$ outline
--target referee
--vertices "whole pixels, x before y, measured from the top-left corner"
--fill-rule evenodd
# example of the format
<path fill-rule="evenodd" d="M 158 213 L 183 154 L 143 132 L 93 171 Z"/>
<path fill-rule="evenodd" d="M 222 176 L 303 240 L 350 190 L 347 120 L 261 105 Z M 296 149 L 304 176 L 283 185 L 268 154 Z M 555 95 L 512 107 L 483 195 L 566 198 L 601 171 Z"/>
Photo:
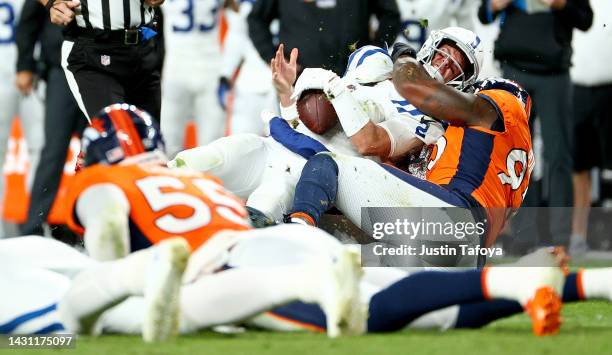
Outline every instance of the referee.
<path fill-rule="evenodd" d="M 50 11 L 50 18 L 53 23 L 65 27 L 61 63 L 71 90 L 80 109 L 88 120 L 101 109 L 111 104 L 124 102 L 135 105 L 149 112 L 159 122 L 161 103 L 160 75 L 163 58 L 163 49 L 157 31 L 157 19 L 156 10 L 165 0 L 38 0 Z"/>

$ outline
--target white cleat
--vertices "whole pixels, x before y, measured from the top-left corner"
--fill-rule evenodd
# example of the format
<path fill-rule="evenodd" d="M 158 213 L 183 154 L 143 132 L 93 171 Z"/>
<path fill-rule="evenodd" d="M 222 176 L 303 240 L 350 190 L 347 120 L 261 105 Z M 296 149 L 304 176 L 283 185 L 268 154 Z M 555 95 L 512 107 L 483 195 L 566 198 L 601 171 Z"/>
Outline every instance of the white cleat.
<path fill-rule="evenodd" d="M 173 338 L 178 334 L 180 307 L 180 290 L 182 282 L 182 276 L 187 264 L 191 250 L 185 239 L 178 237 L 162 241 L 155 248 L 152 262 L 147 271 L 144 294 L 145 302 L 145 313 L 142 330 L 143 340 L 147 342 L 162 342 Z"/>
<path fill-rule="evenodd" d="M 360 256 L 357 250 L 346 248 L 341 253 L 335 263 L 331 266 L 324 290 L 321 306 L 326 314 L 327 330 L 328 337 L 335 338 L 341 335 L 355 335 L 363 333 L 365 330 L 366 314 L 365 309 L 360 301 L 359 292 L 359 284 L 363 273 L 360 263 Z"/>

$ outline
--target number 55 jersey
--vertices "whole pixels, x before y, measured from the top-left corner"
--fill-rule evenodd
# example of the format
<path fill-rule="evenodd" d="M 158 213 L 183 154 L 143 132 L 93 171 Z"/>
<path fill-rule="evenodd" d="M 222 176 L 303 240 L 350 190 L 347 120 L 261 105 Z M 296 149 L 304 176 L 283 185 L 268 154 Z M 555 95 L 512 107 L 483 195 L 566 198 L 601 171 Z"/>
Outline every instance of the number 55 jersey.
<path fill-rule="evenodd" d="M 132 251 L 155 244 L 166 238 L 181 236 L 187 240 L 194 251 L 220 230 L 245 230 L 250 229 L 247 212 L 242 201 L 225 190 L 216 178 L 188 170 L 178 169 L 171 170 L 156 164 L 124 165 L 106 165 L 98 164 L 87 168 L 77 173 L 68 194 L 69 213 L 68 224 L 71 229 L 82 235 L 85 231 L 76 214 L 76 207 L 79 196 L 89 188 L 101 184 L 111 184 L 119 188 L 124 194 L 130 206 L 129 213 L 130 235 Z"/>
<path fill-rule="evenodd" d="M 492 244 L 512 212 L 520 206 L 528 187 L 530 175 L 534 164 L 530 132 L 528 122 L 530 103 L 528 95 L 522 91 L 526 95 L 524 103 L 517 95 L 505 90 L 481 90 L 478 95 L 491 103 L 498 113 L 498 121 L 494 130 L 475 126 L 449 126 L 444 136 L 437 141 L 428 164 L 427 180 L 462 194 L 485 209 L 488 227 L 486 246 Z"/>

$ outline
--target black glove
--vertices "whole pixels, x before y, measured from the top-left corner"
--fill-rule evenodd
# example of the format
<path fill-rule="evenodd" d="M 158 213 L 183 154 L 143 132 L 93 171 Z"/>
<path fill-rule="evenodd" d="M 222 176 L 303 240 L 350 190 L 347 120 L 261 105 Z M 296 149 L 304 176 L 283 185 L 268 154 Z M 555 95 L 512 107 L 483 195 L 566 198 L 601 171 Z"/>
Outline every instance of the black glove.
<path fill-rule="evenodd" d="M 393 45 L 391 57 L 393 62 L 395 63 L 399 57 L 404 56 L 408 56 L 412 58 L 416 58 L 417 51 L 411 46 L 407 44 L 399 42 L 398 42 Z"/>

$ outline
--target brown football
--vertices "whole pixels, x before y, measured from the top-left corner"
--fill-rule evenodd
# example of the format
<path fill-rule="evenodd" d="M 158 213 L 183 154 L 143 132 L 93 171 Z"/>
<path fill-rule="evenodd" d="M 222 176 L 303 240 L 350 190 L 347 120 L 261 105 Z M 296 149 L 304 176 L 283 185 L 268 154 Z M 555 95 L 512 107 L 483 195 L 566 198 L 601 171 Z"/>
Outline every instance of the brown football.
<path fill-rule="evenodd" d="M 336 125 L 338 121 L 338 117 L 332 104 L 326 97 L 322 90 L 308 90 L 303 92 L 300 98 L 297 102 L 297 109 L 300 119 L 308 129 L 317 134 L 323 134 Z"/>

